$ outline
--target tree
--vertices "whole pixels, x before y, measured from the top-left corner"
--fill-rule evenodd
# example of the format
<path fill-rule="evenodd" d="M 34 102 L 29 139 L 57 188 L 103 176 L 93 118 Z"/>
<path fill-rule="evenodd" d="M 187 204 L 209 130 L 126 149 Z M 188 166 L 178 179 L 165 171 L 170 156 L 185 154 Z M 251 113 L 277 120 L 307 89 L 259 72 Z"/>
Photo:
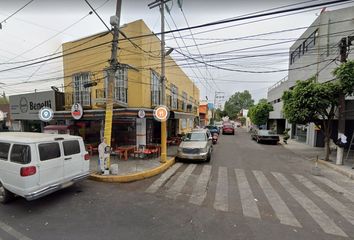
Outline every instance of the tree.
<path fill-rule="evenodd" d="M 219 108 L 215 110 L 215 120 L 220 121 L 222 118 L 223 117 L 227 115 L 228 114 L 224 111 L 223 111 Z"/>
<path fill-rule="evenodd" d="M 240 121 L 242 126 L 244 126 L 246 123 L 246 118 L 244 117 L 240 117 L 239 120 Z"/>
<path fill-rule="evenodd" d="M 273 106 L 268 103 L 265 101 L 260 101 L 258 104 L 250 108 L 248 114 L 252 122 L 253 123 L 259 126 L 260 125 L 264 125 L 267 123 L 269 116 L 269 112 L 272 111 L 273 111 Z"/>
<path fill-rule="evenodd" d="M 225 102 L 225 105 L 224 110 L 230 118 L 230 119 L 234 119 L 238 116 L 237 115 L 241 110 L 242 109 L 248 109 L 255 104 L 249 91 L 245 90 L 244 92 L 237 92 L 232 95 L 229 99 L 229 100 Z"/>
<path fill-rule="evenodd" d="M 314 77 L 304 81 L 298 81 L 293 89 L 284 93 L 282 98 L 284 102 L 283 109 L 284 114 L 290 123 L 307 124 L 312 122 L 320 128 L 325 137 L 326 153 L 325 160 L 329 160 L 329 144 L 332 131 L 332 123 L 334 119 L 336 110 L 338 106 L 338 100 L 341 89 L 338 82 L 316 83 Z"/>

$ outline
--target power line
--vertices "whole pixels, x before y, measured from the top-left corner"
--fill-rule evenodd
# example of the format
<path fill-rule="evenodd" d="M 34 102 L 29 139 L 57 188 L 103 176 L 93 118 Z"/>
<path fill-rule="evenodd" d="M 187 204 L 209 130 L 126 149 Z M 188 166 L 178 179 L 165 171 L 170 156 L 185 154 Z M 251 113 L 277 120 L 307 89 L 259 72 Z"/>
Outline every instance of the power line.
<path fill-rule="evenodd" d="M 0 23 L 0 30 L 1 28 L 1 24 L 5 22 L 13 16 L 19 12 L 35 0 L 31 0 L 28 2 L 23 6 L 19 9 L 17 10 L 12 14 L 2 21 Z"/>

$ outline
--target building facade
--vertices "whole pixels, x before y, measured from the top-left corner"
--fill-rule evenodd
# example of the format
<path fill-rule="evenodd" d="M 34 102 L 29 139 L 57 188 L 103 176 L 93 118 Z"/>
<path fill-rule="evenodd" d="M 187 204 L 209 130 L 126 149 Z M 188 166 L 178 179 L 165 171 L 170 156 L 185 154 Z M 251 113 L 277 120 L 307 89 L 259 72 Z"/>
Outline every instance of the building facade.
<path fill-rule="evenodd" d="M 291 47 L 289 53 L 289 67 L 288 76 L 278 82 L 269 88 L 267 98 L 269 103 L 273 105 L 274 111 L 270 112 L 268 125 L 277 129 L 277 133 L 282 133 L 288 126 L 291 130 L 291 137 L 313 146 L 323 147 L 324 143 L 322 133 L 313 124 L 305 125 L 301 125 L 297 124 L 293 126 L 287 122 L 282 113 L 283 103 L 281 99 L 283 92 L 292 88 L 298 80 L 305 80 L 315 76 L 317 81 L 321 83 L 334 80 L 333 71 L 339 64 L 339 42 L 344 37 L 352 36 L 354 32 L 354 7 L 350 7 L 331 11 L 323 11 L 317 18 Z M 346 114 L 346 135 L 351 137 L 354 117 L 353 114 Z M 346 110 L 354 108 L 353 100 L 346 99 Z M 334 125 L 333 138 L 337 133 L 337 122 Z M 354 59 L 354 53 L 349 54 L 348 59 Z"/>
<path fill-rule="evenodd" d="M 151 31 L 141 19 L 123 26 L 119 29 L 130 39 L 128 40 L 120 34 L 119 39 L 119 47 L 117 56 L 119 64 L 119 68 L 115 76 L 114 103 L 112 134 L 112 145 L 134 145 L 154 143 L 160 143 L 160 123 L 153 119 L 153 108 L 161 104 L 160 63 L 160 40 Z M 65 111 L 55 112 L 55 119 L 67 125 L 74 124 L 80 127 L 80 134 L 87 143 L 97 143 L 103 134 L 106 98 L 107 94 L 109 60 L 111 56 L 112 33 L 104 32 L 63 44 L 64 58 L 63 56 L 65 95 Z M 166 56 L 166 102 L 171 111 L 168 123 L 168 138 L 188 131 L 193 128 L 195 119 L 198 115 L 199 97 L 199 90 L 193 82 L 174 61 L 171 57 Z M 74 103 L 80 103 L 83 108 L 83 115 L 81 119 L 75 120 L 71 117 L 70 110 Z"/>

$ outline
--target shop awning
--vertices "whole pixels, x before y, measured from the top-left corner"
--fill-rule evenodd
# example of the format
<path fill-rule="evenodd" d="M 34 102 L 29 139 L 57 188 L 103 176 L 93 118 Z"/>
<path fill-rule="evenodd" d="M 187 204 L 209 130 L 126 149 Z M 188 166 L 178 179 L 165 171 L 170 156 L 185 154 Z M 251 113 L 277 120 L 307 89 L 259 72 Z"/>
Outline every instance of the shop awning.
<path fill-rule="evenodd" d="M 170 119 L 189 119 L 193 118 L 193 120 L 196 116 L 192 113 L 188 113 L 180 112 L 171 111 L 170 114 Z"/>

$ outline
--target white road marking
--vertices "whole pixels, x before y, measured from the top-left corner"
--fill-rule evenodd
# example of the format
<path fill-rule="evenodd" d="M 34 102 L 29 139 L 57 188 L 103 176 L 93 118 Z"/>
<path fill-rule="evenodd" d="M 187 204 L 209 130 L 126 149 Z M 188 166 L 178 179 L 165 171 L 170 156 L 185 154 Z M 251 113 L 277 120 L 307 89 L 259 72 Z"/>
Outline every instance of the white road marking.
<path fill-rule="evenodd" d="M 279 182 L 302 207 L 307 211 L 312 218 L 316 221 L 323 231 L 329 234 L 337 235 L 345 237 L 349 237 L 343 231 L 311 200 L 307 196 L 297 189 L 294 185 L 289 182 L 287 178 L 285 178 L 283 174 L 272 172 L 274 176 Z"/>
<path fill-rule="evenodd" d="M 253 172 L 258 182 L 266 196 L 270 205 L 271 205 L 276 215 L 282 224 L 288 225 L 296 227 L 302 227 L 285 203 L 274 189 L 267 179 L 263 173 L 264 172 L 254 170 Z"/>
<path fill-rule="evenodd" d="M 199 177 L 198 178 L 196 185 L 194 186 L 192 194 L 189 200 L 189 202 L 197 205 L 201 205 L 203 202 L 207 194 L 207 188 L 210 177 L 211 171 L 211 166 L 209 165 L 204 165 L 201 173 Z"/>
<path fill-rule="evenodd" d="M 0 228 L 18 240 L 31 240 L 31 239 L 25 236 L 19 232 L 15 230 L 10 226 L 2 222 L 0 222 Z"/>
<path fill-rule="evenodd" d="M 319 181 L 323 183 L 337 192 L 338 192 L 342 193 L 345 198 L 346 198 L 350 201 L 354 203 L 354 193 L 349 192 L 349 191 L 335 183 L 328 179 L 324 177 L 315 176 L 315 178 Z"/>
<path fill-rule="evenodd" d="M 172 198 L 174 199 L 178 197 L 186 183 L 189 177 L 195 168 L 196 166 L 196 164 L 189 164 L 188 166 L 182 173 L 168 190 L 167 189 L 166 195 L 167 197 Z"/>
<path fill-rule="evenodd" d="M 157 192 L 160 187 L 173 175 L 182 164 L 183 163 L 176 163 L 164 173 L 161 176 L 161 177 L 156 180 L 155 180 L 153 184 L 149 186 L 150 187 L 146 189 L 146 192 L 150 193 L 154 193 Z"/>
<path fill-rule="evenodd" d="M 228 211 L 228 179 L 227 168 L 225 167 L 219 167 L 218 172 L 218 177 L 215 195 L 214 206 L 215 209 L 217 210 L 224 211 Z"/>
<path fill-rule="evenodd" d="M 329 205 L 345 218 L 345 219 L 353 225 L 354 225 L 354 212 L 353 212 L 336 199 L 325 192 L 308 179 L 303 176 L 296 174 L 294 174 L 298 181 L 300 182 Z"/>
<path fill-rule="evenodd" d="M 235 169 L 235 172 L 237 180 L 239 190 L 240 194 L 241 202 L 242 207 L 244 216 L 256 218 L 260 219 L 261 217 L 251 189 L 246 177 L 244 170 L 240 169 Z"/>

